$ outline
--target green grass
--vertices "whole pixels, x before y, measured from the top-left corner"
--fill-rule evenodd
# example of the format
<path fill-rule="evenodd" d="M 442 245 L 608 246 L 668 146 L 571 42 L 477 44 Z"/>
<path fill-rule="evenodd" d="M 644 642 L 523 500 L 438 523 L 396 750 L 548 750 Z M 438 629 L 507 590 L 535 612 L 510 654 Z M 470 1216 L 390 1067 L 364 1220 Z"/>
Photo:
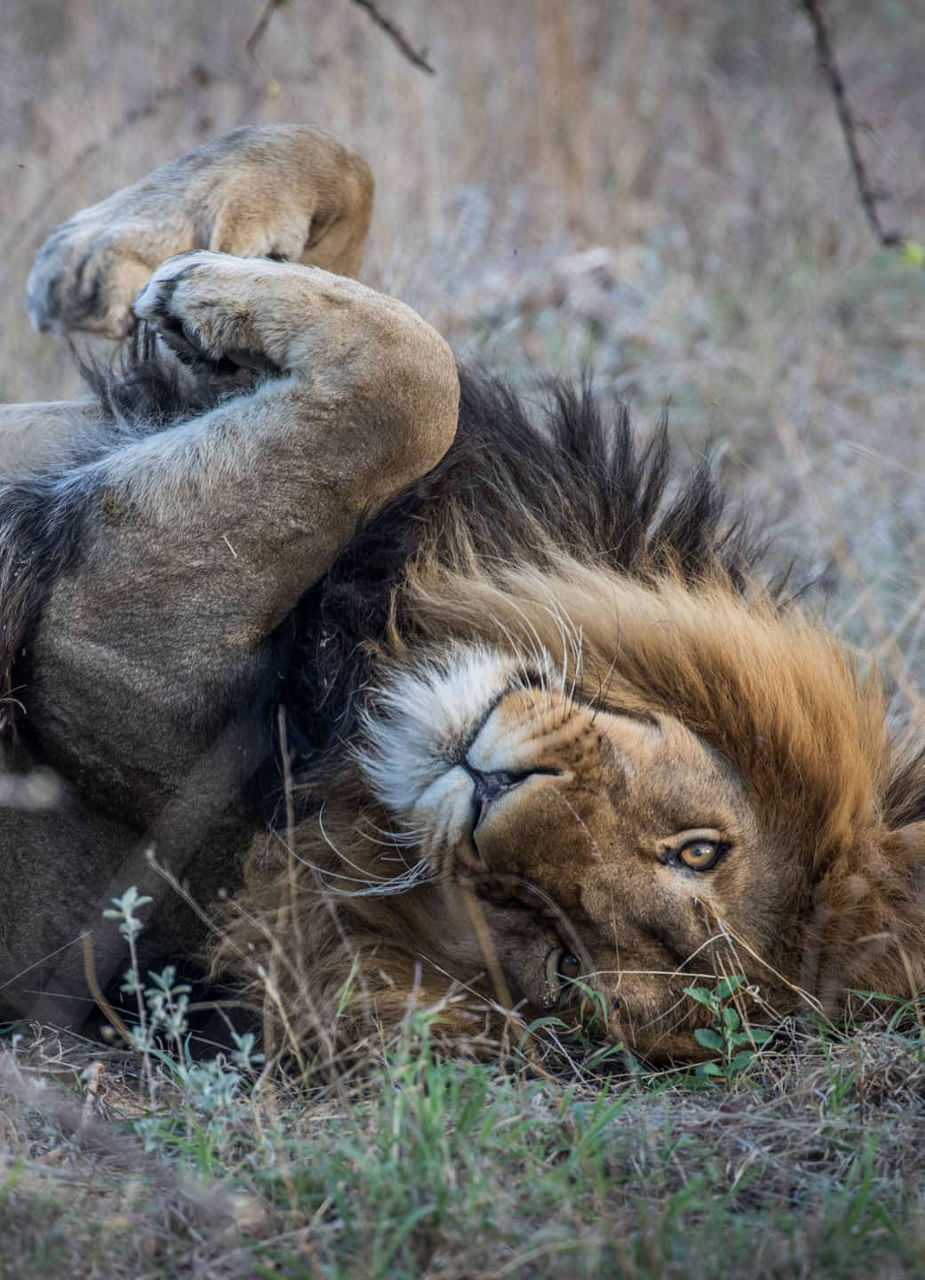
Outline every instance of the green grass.
<path fill-rule="evenodd" d="M 298 1087 L 274 1076 L 257 1084 L 239 1072 L 227 1099 L 177 1089 L 175 1072 L 158 1067 L 156 1105 L 149 1107 L 136 1056 L 111 1050 L 88 1103 L 86 1063 L 103 1060 L 94 1046 L 55 1039 L 6 1054 L 4 1114 L 15 1119 L 15 1158 L 0 1173 L 0 1207 L 8 1235 L 0 1275 L 40 1276 L 65 1270 L 76 1275 L 151 1276 L 172 1274 L 399 1279 L 450 1276 L 815 1277 L 914 1276 L 925 1266 L 925 1219 L 923 1215 L 925 1044 L 915 1023 L 824 1033 L 788 1026 L 732 1080 L 707 1083 L 683 1072 L 646 1073 L 611 1062 L 612 1075 L 588 1074 L 579 1058 L 563 1057 L 550 1075 L 524 1064 L 501 1066 L 442 1060 L 433 1051 L 429 1016 L 416 1014 L 379 1064 L 326 1083 Z M 54 1066 L 80 1100 L 71 1110 L 49 1086 L 31 1094 L 23 1081 Z"/>

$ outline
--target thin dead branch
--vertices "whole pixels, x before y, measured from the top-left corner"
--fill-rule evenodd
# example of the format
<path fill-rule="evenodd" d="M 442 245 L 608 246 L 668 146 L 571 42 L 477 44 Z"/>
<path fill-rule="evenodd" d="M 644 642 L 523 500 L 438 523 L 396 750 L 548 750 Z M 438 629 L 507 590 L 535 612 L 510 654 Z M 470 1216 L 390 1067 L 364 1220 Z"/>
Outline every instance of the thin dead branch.
<path fill-rule="evenodd" d="M 135 1047 L 127 1025 L 106 997 L 99 983 L 96 971 L 93 944 L 92 932 L 85 931 L 81 936 L 85 982 L 95 1002 L 109 1024 L 118 1034 L 131 1050 Z"/>
<path fill-rule="evenodd" d="M 416 51 L 399 27 L 379 11 L 373 0 L 352 0 L 352 2 L 365 11 L 371 19 L 392 41 L 407 60 L 414 66 L 430 75 L 436 75 L 435 70 L 426 59 L 426 50 Z"/>
<path fill-rule="evenodd" d="M 867 221 L 876 239 L 885 248 L 901 248 L 906 238 L 898 232 L 885 230 L 877 204 L 888 197 L 872 185 L 858 144 L 857 125 L 847 94 L 845 83 L 835 56 L 829 25 L 822 0 L 801 0 L 801 6 L 812 26 L 818 63 L 829 85 L 853 170 L 860 200 Z"/>
<path fill-rule="evenodd" d="M 382 30 L 410 63 L 427 74 L 436 75 L 435 70 L 426 59 L 426 50 L 416 50 L 403 32 L 393 21 L 382 14 L 373 0 L 352 0 L 352 2 L 365 11 L 376 26 Z M 257 48 L 264 37 L 275 12 L 289 4 L 291 0 L 266 0 L 257 22 L 247 40 L 245 47 L 250 57 L 255 58 Z"/>
<path fill-rule="evenodd" d="M 256 50 L 264 36 L 274 13 L 279 8 L 283 7 L 288 0 L 267 0 L 258 20 L 245 43 L 246 52 L 254 59 L 256 55 Z"/>

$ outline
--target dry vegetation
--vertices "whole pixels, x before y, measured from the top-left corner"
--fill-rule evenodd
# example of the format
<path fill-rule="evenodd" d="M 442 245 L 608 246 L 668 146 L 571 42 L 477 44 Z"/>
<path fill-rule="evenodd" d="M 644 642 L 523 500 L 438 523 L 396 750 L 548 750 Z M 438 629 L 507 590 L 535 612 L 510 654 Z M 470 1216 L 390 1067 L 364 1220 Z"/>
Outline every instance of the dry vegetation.
<path fill-rule="evenodd" d="M 899 255 L 878 250 L 865 225 L 805 19 L 787 0 L 747 5 L 704 3 L 402 0 L 388 7 L 438 72 L 431 78 L 412 68 L 349 0 L 295 0 L 275 12 L 252 59 L 244 47 L 262 6 L 255 0 L 6 0 L 0 56 L 0 156 L 7 179 L 0 194 L 0 399 L 50 398 L 76 390 L 66 351 L 28 331 L 20 300 L 34 248 L 59 219 L 177 152 L 243 121 L 303 120 L 324 125 L 371 160 L 379 190 L 366 278 L 414 303 L 468 355 L 529 383 L 543 373 L 590 369 L 599 385 L 630 396 L 645 422 L 670 398 L 673 433 L 696 451 L 710 440 L 787 556 L 797 552 L 825 581 L 832 625 L 885 669 L 897 692 L 897 718 L 921 717 L 925 643 L 922 507 L 925 274 Z M 0 1200 L 6 1232 L 0 1274 L 283 1276 L 913 1276 L 924 1270 L 925 1048 L 916 1018 L 893 1024 L 887 1009 L 882 1026 L 846 1037 L 806 1026 L 787 1028 L 734 1081 L 712 1084 L 619 1072 L 604 1080 L 568 1059 L 552 1076 L 433 1061 L 423 1018 L 386 1052 L 387 1066 L 309 1092 L 265 1080 L 254 1093 L 246 1069 L 223 1069 L 211 1084 L 161 1063 L 156 1111 L 147 1113 L 135 1056 L 31 1030 L 5 1053 L 0 1081 Z M 916 0 L 828 0 L 839 49 L 877 184 L 892 193 L 884 221 L 925 241 L 925 19 Z"/>
<path fill-rule="evenodd" d="M 142 1105 L 137 1059 L 44 1031 L 4 1055 L 0 1086 L 3 1146 L 10 1152 L 0 1183 L 6 1238 L 0 1273 L 11 1277 L 78 1276 L 338 1277 L 435 1278 L 579 1276 L 748 1278 L 919 1276 L 925 1263 L 925 1219 L 922 1208 L 925 1066 L 920 1032 L 901 1033 L 888 1020 L 846 1036 L 787 1026 L 733 1083 L 701 1085 L 679 1072 L 659 1076 L 627 1071 L 621 1060 L 609 1076 L 563 1058 L 554 1074 L 512 1059 L 503 1068 L 436 1060 L 429 1046 L 427 1016 L 417 1016 L 384 1055 L 315 1088 L 253 1080 L 224 1065 L 229 1089 L 178 1076 L 173 1065 L 159 1069 L 157 1106 Z"/>

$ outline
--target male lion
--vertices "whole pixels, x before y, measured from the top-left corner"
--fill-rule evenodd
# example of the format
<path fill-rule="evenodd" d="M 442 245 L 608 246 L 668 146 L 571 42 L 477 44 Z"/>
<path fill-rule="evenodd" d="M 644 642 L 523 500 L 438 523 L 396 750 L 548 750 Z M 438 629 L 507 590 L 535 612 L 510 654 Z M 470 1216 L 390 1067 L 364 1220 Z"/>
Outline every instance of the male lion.
<path fill-rule="evenodd" d="M 135 882 L 154 898 L 143 940 L 148 956 L 197 952 L 220 897 L 227 897 L 214 964 L 254 985 L 285 1027 L 291 1051 L 318 1034 L 357 1038 L 372 1021 L 395 1022 L 414 1001 L 441 1002 L 447 1036 L 471 1037 L 498 1009 L 524 1020 L 590 1005 L 596 1030 L 653 1057 L 691 1054 L 699 1009 L 682 992 L 698 975 L 743 972 L 760 1007 L 787 1011 L 806 998 L 831 1009 L 855 985 L 906 998 L 925 985 L 925 756 L 890 743 L 881 692 L 822 625 L 762 580 L 755 547 L 726 514 L 708 468 L 670 483 L 665 432 L 635 443 L 622 411 L 606 419 L 587 391 L 558 390 L 537 418 L 498 382 L 459 374 L 446 342 L 408 307 L 355 282 L 371 211 L 372 181 L 364 162 L 321 133 L 290 126 L 239 129 L 64 223 L 42 246 L 29 283 L 29 311 L 37 328 L 136 336 L 119 375 L 93 375 L 95 396 L 79 403 L 3 408 L 0 576 L 4 741 L 0 979 L 6 1014 L 80 1022 L 91 1005 L 76 940 L 90 929 L 101 981 L 120 973 L 122 940 L 99 917 L 110 897 Z"/>

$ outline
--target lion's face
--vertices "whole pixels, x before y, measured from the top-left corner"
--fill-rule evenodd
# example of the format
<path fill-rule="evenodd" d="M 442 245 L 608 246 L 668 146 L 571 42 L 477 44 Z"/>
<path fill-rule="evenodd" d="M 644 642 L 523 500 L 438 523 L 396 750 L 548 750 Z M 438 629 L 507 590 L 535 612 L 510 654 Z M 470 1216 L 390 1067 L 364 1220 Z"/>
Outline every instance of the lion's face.
<path fill-rule="evenodd" d="M 438 872 L 452 927 L 471 939 L 512 999 L 533 1014 L 578 1004 L 583 986 L 596 992 L 597 1025 L 651 1054 L 689 1048 L 692 1004 L 682 993 L 699 975 L 749 969 L 751 953 L 775 964 L 795 923 L 805 885 L 795 870 L 795 844 L 764 828 L 745 781 L 731 762 L 672 715 L 619 706 L 602 689 L 592 698 L 547 667 L 533 671 L 496 652 L 474 649 L 402 677 L 388 695 L 392 706 L 370 727 L 375 746 L 363 766 L 379 798 L 414 834 L 424 857 Z M 745 945 L 731 956 L 737 938 Z"/>

